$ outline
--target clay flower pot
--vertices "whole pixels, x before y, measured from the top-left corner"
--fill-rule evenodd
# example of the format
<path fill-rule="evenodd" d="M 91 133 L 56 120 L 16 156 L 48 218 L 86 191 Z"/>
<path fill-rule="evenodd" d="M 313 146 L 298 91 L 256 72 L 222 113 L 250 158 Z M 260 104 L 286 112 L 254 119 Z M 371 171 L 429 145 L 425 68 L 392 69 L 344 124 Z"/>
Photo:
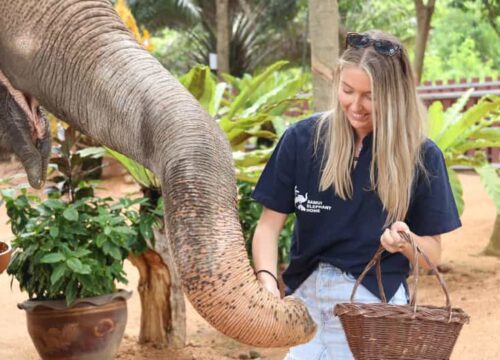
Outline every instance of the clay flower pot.
<path fill-rule="evenodd" d="M 11 258 L 12 250 L 11 245 L 3 242 L 0 242 L 0 273 L 1 273 L 6 269 L 9 264 Z"/>
<path fill-rule="evenodd" d="M 17 306 L 21 309 L 26 309 L 28 330 L 34 344 L 42 360 L 93 360 L 114 359 L 123 336 L 127 320 L 127 309 L 126 300 L 131 297 L 131 292 L 120 291 L 113 294 L 90 298 L 77 299 L 71 306 L 67 306 L 65 301 L 39 301 L 29 300 Z"/>

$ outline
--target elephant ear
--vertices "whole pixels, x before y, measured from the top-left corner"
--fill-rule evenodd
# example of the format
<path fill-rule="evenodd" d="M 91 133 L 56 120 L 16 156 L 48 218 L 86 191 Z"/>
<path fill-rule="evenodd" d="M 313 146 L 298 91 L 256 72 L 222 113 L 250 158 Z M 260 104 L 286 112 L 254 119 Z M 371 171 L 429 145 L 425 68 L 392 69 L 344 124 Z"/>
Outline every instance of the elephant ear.
<path fill-rule="evenodd" d="M 50 154 L 50 133 L 47 119 L 46 119 L 36 101 L 32 98 L 15 90 L 2 73 L 0 71 L 0 151 L 5 152 L 13 152 L 21 161 L 27 173 L 29 184 L 35 188 L 41 188 L 45 182 L 47 174 L 47 170 Z"/>

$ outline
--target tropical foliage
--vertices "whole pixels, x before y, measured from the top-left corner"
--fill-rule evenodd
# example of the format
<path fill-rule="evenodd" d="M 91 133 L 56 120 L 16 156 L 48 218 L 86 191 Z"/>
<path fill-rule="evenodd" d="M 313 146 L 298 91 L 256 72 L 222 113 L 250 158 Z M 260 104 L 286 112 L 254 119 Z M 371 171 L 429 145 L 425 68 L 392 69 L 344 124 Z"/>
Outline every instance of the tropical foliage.
<path fill-rule="evenodd" d="M 469 89 L 452 107 L 443 112 L 443 106 L 440 102 L 436 102 L 431 105 L 428 112 L 429 122 L 429 137 L 437 144 L 444 154 L 456 204 L 461 214 L 463 210 L 462 188 L 453 167 L 458 166 L 472 167 L 477 170 L 489 167 L 484 151 L 487 147 L 500 147 L 500 127 L 493 126 L 500 124 L 500 96 L 485 96 L 475 105 L 464 112 L 461 112 L 470 97 L 473 89 Z M 471 150 L 475 150 L 474 155 L 466 154 Z"/>
<path fill-rule="evenodd" d="M 274 140 L 279 137 L 289 123 L 295 121 L 309 112 L 308 107 L 300 107 L 309 101 L 308 95 L 302 95 L 307 82 L 307 77 L 298 70 L 279 71 L 287 62 L 281 61 L 270 66 L 257 75 L 252 76 L 247 74 L 241 78 L 225 75 L 226 82 L 219 82 L 206 66 L 197 66 L 188 73 L 180 78 L 181 83 L 191 92 L 211 116 L 215 118 L 221 128 L 225 132 L 233 150 L 233 156 L 236 168 L 236 175 L 238 179 L 255 183 L 272 152 L 271 148 L 257 148 L 257 139 L 267 139 Z"/>

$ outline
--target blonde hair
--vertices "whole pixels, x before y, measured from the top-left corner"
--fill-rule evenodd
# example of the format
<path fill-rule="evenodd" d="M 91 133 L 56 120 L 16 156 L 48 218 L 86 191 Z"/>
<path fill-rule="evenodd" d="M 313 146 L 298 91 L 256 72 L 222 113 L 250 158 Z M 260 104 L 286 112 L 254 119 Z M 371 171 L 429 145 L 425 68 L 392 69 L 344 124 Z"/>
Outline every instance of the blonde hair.
<path fill-rule="evenodd" d="M 425 109 L 417 96 L 415 80 L 406 50 L 397 38 L 375 30 L 367 32 L 373 39 L 388 40 L 401 46 L 400 53 L 391 57 L 377 53 L 372 45 L 359 49 L 349 47 L 342 55 L 334 73 L 333 96 L 333 104 L 330 111 L 324 114 L 318 122 L 315 139 L 315 150 L 319 150 L 319 144 L 323 145 L 322 168 L 319 190 L 324 191 L 331 187 L 342 200 L 353 198 L 353 187 L 351 177 L 355 147 L 355 139 L 354 132 L 339 103 L 338 96 L 341 71 L 348 66 L 356 66 L 364 70 L 371 80 L 373 133 L 372 150 L 373 157 L 370 167 L 370 178 L 372 189 L 376 191 L 387 213 L 385 227 L 397 220 L 404 220 L 409 207 L 412 186 L 418 170 L 424 170 L 421 157 L 421 146 L 425 139 Z"/>

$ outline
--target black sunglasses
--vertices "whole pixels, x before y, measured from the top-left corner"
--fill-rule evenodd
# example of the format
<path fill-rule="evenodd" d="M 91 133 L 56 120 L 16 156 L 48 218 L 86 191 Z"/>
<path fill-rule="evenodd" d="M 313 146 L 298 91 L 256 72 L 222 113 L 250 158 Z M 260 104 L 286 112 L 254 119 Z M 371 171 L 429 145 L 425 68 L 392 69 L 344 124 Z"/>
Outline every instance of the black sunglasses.
<path fill-rule="evenodd" d="M 372 45 L 378 53 L 384 55 L 389 56 L 393 56 L 400 53 L 401 49 L 400 45 L 399 45 L 387 40 L 376 40 L 371 38 L 368 34 L 351 32 L 347 34 L 346 41 L 346 48 L 350 46 L 356 49 L 365 48 Z"/>

